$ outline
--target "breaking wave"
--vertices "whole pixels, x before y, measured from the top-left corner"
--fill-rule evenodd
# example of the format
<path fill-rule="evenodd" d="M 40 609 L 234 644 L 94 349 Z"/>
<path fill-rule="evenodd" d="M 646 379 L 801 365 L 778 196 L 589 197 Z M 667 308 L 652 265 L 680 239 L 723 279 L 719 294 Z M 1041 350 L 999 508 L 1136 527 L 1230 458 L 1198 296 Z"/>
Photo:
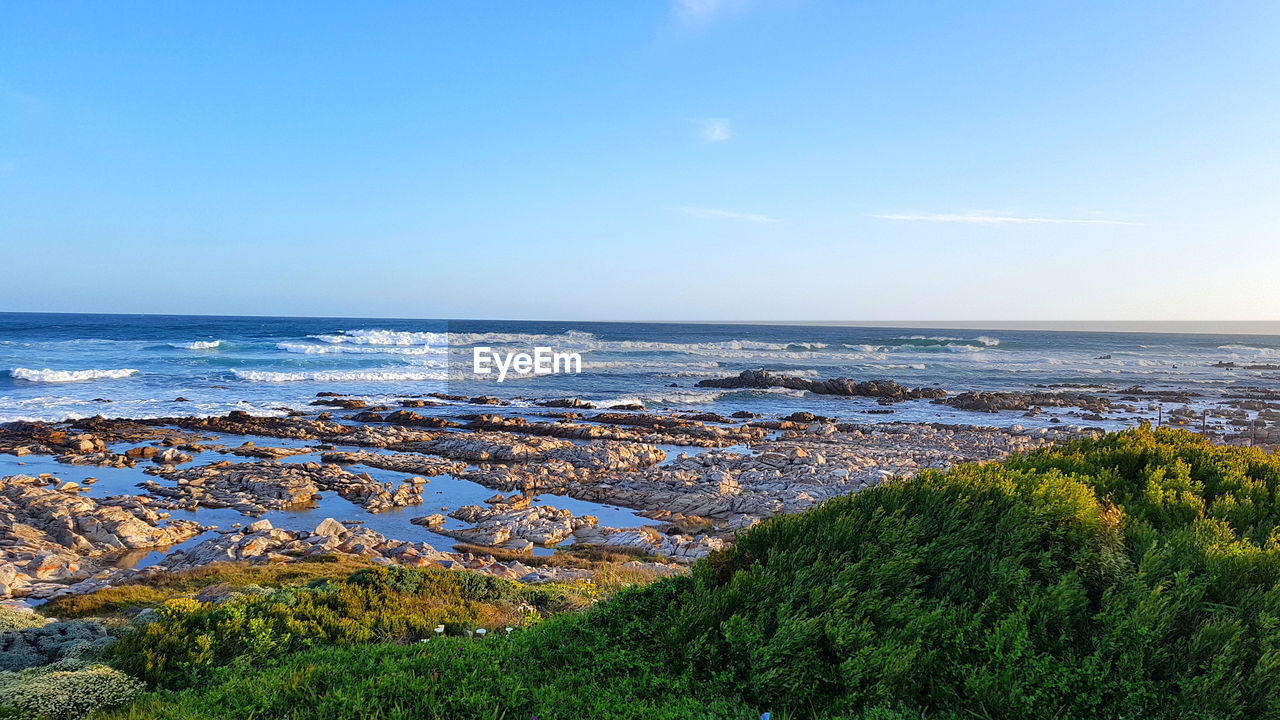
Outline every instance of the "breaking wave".
<path fill-rule="evenodd" d="M 171 343 L 170 346 L 178 349 L 195 350 L 206 350 L 219 348 L 224 342 L 220 339 L 209 341 L 196 341 L 188 343 Z"/>
<path fill-rule="evenodd" d="M 447 373 L 440 371 L 422 371 L 340 370 L 301 372 L 290 372 L 231 370 L 232 374 L 238 379 L 253 382 L 279 383 L 284 382 L 378 382 L 448 380 Z"/>
<path fill-rule="evenodd" d="M 283 342 L 277 343 L 276 348 L 290 353 L 314 355 L 319 354 L 384 354 L 417 355 L 437 354 L 447 352 L 442 348 L 434 348 L 426 344 L 419 346 L 412 346 L 393 344 L 377 345 L 316 344 L 310 343 Z"/>
<path fill-rule="evenodd" d="M 133 369 L 107 369 L 65 370 L 15 368 L 9 371 L 10 378 L 32 382 L 54 383 L 79 382 L 107 379 L 119 379 L 136 374 L 139 370 Z"/>
<path fill-rule="evenodd" d="M 1218 350 L 1224 350 L 1229 351 L 1235 354 L 1245 354 L 1260 358 L 1271 358 L 1280 357 L 1280 348 L 1266 347 L 1261 347 L 1238 344 L 1231 344 L 1227 345 L 1218 346 Z"/>
<path fill-rule="evenodd" d="M 806 391 L 783 388 L 715 390 L 702 391 L 688 390 L 677 390 L 648 394 L 638 394 L 602 400 L 592 400 L 598 405 L 605 407 L 613 405 L 641 404 L 647 407 L 659 407 L 669 405 L 683 405 L 713 403 L 729 397 L 758 397 L 766 395 L 797 397 L 804 397 Z"/>
<path fill-rule="evenodd" d="M 591 349 L 595 336 L 589 332 L 571 331 L 557 335 L 520 333 L 462 333 L 399 331 L 376 329 L 346 330 L 339 334 L 321 334 L 307 336 L 312 339 L 335 345 L 406 346 L 451 346 L 458 347 L 485 344 L 493 345 L 551 343 L 579 349 Z"/>

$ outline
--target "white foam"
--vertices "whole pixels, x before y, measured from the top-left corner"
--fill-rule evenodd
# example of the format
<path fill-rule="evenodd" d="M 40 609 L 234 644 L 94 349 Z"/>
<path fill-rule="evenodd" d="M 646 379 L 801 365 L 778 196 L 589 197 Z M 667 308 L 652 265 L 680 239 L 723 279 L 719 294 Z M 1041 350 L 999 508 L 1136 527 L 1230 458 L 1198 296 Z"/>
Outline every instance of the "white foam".
<path fill-rule="evenodd" d="M 210 341 L 196 341 L 188 343 L 170 343 L 171 346 L 179 349 L 194 350 L 200 350 L 215 349 L 221 346 L 223 341 L 219 339 Z"/>
<path fill-rule="evenodd" d="M 1217 347 L 1220 350 L 1226 350 L 1230 351 L 1234 354 L 1245 354 L 1260 358 L 1269 358 L 1280 357 L 1280 348 L 1262 347 L 1238 344 L 1230 344 Z"/>
<path fill-rule="evenodd" d="M 254 382 L 269 382 L 273 383 L 290 382 L 377 382 L 447 380 L 447 373 L 436 371 L 387 371 L 371 370 L 365 371 L 343 370 L 303 372 L 287 372 L 232 370 L 233 375 L 239 379 Z"/>
<path fill-rule="evenodd" d="M 640 352 L 666 352 L 701 355 L 717 355 L 722 353 L 775 352 L 804 352 L 828 348 L 827 343 L 811 342 L 768 342 L 743 339 L 694 343 L 625 340 L 621 341 L 601 340 L 591 333 L 580 331 L 568 331 L 560 334 L 423 332 L 397 331 L 381 329 L 344 330 L 341 334 L 322 334 L 307 336 L 320 342 L 337 346 L 363 345 L 376 346 L 449 346 L 455 349 L 479 345 L 550 345 L 561 351 Z"/>
<path fill-rule="evenodd" d="M 445 345 L 449 342 L 445 333 L 429 332 L 414 332 L 371 329 L 346 330 L 339 334 L 323 334 L 307 336 L 313 339 L 332 344 L 344 344 L 386 346 Z"/>
<path fill-rule="evenodd" d="M 574 330 L 559 335 L 520 333 L 456 333 L 397 331 L 381 329 L 358 329 L 344 331 L 340 334 L 323 334 L 307 336 L 324 343 L 335 344 L 386 346 L 453 346 L 458 347 L 482 344 L 500 345 L 509 344 L 554 344 L 564 347 L 575 347 L 591 350 L 594 343 L 594 334 Z"/>
<path fill-rule="evenodd" d="M 68 371 L 47 369 L 39 370 L 24 368 L 15 368 L 10 371 L 11 378 L 34 382 L 56 383 L 75 382 L 80 382 L 105 379 L 120 379 L 138 373 L 137 369 L 97 369 L 75 370 Z"/>
<path fill-rule="evenodd" d="M 902 340 L 926 340 L 934 342 L 942 346 L 971 346 L 975 343 L 985 347 L 991 347 L 998 346 L 1001 342 L 999 338 L 987 336 L 979 336 L 971 339 L 951 336 L 935 336 L 913 335 L 911 336 L 900 336 L 895 339 Z"/>
<path fill-rule="evenodd" d="M 650 407 L 666 405 L 680 405 L 713 403 L 731 395 L 779 395 L 793 397 L 805 397 L 807 391 L 785 388 L 745 388 L 743 389 L 717 390 L 675 390 L 650 394 L 633 395 L 603 400 L 592 400 L 598 405 L 605 407 L 622 404 L 640 404 Z"/>
<path fill-rule="evenodd" d="M 359 345 L 299 343 L 293 342 L 281 342 L 276 345 L 277 349 L 283 350 L 290 353 L 311 355 L 318 354 L 387 354 L 410 355 L 442 354 L 447 351 L 442 348 L 434 348 L 425 344 L 419 347 L 415 347 L 395 345 L 375 345 L 371 346 Z"/>

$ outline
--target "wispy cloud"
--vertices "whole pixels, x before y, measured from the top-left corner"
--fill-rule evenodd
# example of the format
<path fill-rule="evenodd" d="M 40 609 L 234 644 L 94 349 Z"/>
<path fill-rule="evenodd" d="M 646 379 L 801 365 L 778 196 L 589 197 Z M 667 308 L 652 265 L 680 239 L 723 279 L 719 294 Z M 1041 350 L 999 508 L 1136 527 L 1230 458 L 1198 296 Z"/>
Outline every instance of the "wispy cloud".
<path fill-rule="evenodd" d="M 1138 223 L 1113 219 L 1095 218 L 1065 218 L 1009 214 L 975 211 L 963 213 L 916 213 L 872 214 L 874 218 L 893 221 L 1002 225 L 1011 224 L 1085 224 L 1108 225 L 1142 225 Z"/>
<path fill-rule="evenodd" d="M 710 21 L 724 12 L 732 6 L 738 4 L 735 0 L 673 0 L 671 10 L 673 17 L 678 21 L 688 24 L 702 24 Z"/>
<path fill-rule="evenodd" d="M 729 120 L 722 118 L 709 118 L 700 121 L 702 126 L 702 135 L 704 140 L 709 143 L 722 142 L 733 138 L 733 132 Z"/>
<path fill-rule="evenodd" d="M 692 217 L 703 219 L 724 219 L 755 223 L 771 223 L 778 222 L 778 219 L 762 214 L 729 211 L 702 207 L 682 206 L 677 209 L 683 213 Z"/>

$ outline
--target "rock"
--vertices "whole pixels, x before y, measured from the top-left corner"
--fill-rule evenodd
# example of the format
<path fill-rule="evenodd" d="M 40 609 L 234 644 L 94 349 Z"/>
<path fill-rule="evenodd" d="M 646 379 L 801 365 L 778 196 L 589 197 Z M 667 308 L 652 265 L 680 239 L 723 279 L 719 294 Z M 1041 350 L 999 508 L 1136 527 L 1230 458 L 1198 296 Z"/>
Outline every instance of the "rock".
<path fill-rule="evenodd" d="M 1046 393 L 997 392 L 965 392 L 956 396 L 936 401 L 959 409 L 991 413 L 1012 410 L 1027 410 L 1033 406 L 1048 407 L 1067 407 L 1074 406 L 1096 413 L 1105 412 L 1110 409 L 1110 401 L 1104 397 L 1072 392 Z"/>
<path fill-rule="evenodd" d="M 577 398 L 563 398 L 537 402 L 534 404 L 541 407 L 556 408 L 583 409 L 596 409 L 595 405 L 589 402 L 581 400 Z"/>
<path fill-rule="evenodd" d="M 332 518 L 326 518 L 313 531 L 315 535 L 323 537 L 340 537 L 347 533 L 347 528 L 337 521 Z"/>
<path fill-rule="evenodd" d="M 153 462 L 174 465 L 192 462 L 193 457 L 174 448 L 170 448 L 158 453 L 152 458 Z"/>
<path fill-rule="evenodd" d="M 878 397 L 897 402 L 924 398 L 933 399 L 944 397 L 947 392 L 934 388 L 908 388 L 890 380 L 854 381 L 847 378 L 836 378 L 824 380 L 815 380 L 783 375 L 776 375 L 766 370 L 745 370 L 736 377 L 702 380 L 697 383 L 697 387 L 730 388 L 768 388 L 777 387 L 800 390 L 827 395 Z"/>

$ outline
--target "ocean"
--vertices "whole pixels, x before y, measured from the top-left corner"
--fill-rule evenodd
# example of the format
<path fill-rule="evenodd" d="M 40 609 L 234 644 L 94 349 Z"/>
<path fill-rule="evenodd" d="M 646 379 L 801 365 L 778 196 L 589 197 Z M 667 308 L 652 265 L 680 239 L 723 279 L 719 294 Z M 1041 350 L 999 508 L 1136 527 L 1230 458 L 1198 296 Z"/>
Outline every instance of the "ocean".
<path fill-rule="evenodd" d="M 1280 389 L 1280 337 L 1273 335 L 1198 334 L 727 324 L 688 324 L 0 313 L 0 421 L 69 419 L 97 415 L 141 418 L 245 411 L 274 415 L 308 407 L 319 391 L 381 398 L 436 392 L 500 397 L 517 409 L 540 399 L 577 397 L 600 405 L 642 403 L 648 408 L 786 414 L 800 410 L 867 421 L 933 421 L 1000 425 L 1049 423 L 1054 411 L 1030 419 L 1018 413 L 973 413 L 919 400 L 892 406 L 893 413 L 870 414 L 876 399 L 817 396 L 794 390 L 727 390 L 695 387 L 697 381 L 757 368 L 810 378 L 892 379 L 904 385 L 938 387 L 949 392 L 1062 389 L 1117 391 L 1133 387 L 1187 392 L 1192 406 L 1210 404 L 1248 388 Z M 499 350 L 530 350 L 537 345 L 582 355 L 582 373 L 509 377 L 505 382 L 472 373 L 472 348 L 482 345 Z M 1111 427 L 1137 422 L 1148 410 L 1089 424 Z"/>

